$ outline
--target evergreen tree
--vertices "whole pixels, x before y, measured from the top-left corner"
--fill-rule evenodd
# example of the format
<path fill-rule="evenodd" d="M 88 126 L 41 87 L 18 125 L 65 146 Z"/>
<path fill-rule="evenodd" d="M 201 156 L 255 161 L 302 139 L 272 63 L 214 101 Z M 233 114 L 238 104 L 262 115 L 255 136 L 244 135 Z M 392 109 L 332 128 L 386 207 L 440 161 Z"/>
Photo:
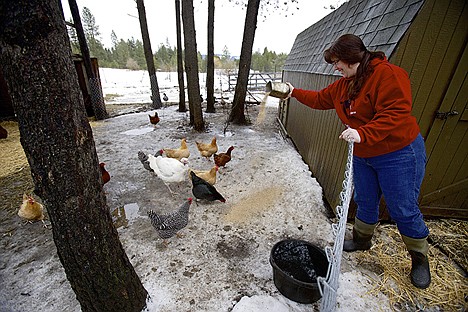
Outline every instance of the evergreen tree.
<path fill-rule="evenodd" d="M 91 56 L 98 58 L 100 67 L 147 70 L 147 65 L 145 59 L 143 44 L 141 40 L 133 38 L 125 40 L 119 38 L 115 31 L 111 31 L 111 38 L 112 46 L 108 49 L 104 47 L 101 41 L 101 33 L 92 12 L 85 6 L 82 11 L 82 21 Z M 252 54 L 251 65 L 252 70 L 263 72 L 280 72 L 287 57 L 285 53 L 277 54 L 265 47 L 262 54 L 259 50 Z M 173 72 L 177 71 L 177 48 L 171 46 L 167 37 L 165 43 L 160 43 L 157 50 L 153 55 L 155 67 L 156 69 L 168 72 Z M 214 56 L 214 61 L 215 69 L 222 69 L 226 73 L 237 72 L 238 61 L 234 60 L 231 55 L 227 46 L 224 46 L 221 56 Z M 74 27 L 68 27 L 71 48 L 73 53 L 80 53 L 79 44 Z M 197 52 L 199 72 L 207 72 L 207 59 Z"/>
<path fill-rule="evenodd" d="M 75 27 L 70 27 L 67 27 L 68 34 L 70 39 L 70 43 L 71 49 L 73 54 L 80 54 L 80 48 L 78 38 Z M 73 25 L 73 19 L 70 18 L 68 21 L 69 24 Z"/>

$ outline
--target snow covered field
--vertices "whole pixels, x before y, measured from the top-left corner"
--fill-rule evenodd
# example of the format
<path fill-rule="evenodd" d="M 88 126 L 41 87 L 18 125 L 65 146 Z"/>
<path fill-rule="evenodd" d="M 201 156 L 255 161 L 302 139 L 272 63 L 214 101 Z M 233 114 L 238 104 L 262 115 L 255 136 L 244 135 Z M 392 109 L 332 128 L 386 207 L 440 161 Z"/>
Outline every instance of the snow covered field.
<path fill-rule="evenodd" d="M 111 99 L 105 102 L 109 104 L 124 104 L 147 103 L 151 103 L 150 81 L 148 72 L 143 70 L 130 70 L 106 68 L 100 68 L 100 77 L 103 88 L 103 95 Z M 179 98 L 178 91 L 178 78 L 176 72 L 157 72 L 157 77 L 158 85 L 161 94 L 165 92 L 171 102 L 177 102 Z M 220 92 L 228 89 L 228 76 L 224 75 L 222 71 L 215 71 L 215 91 Z M 199 73 L 200 91 L 202 96 L 206 97 L 206 91 L 205 87 L 206 81 L 206 73 Z M 119 96 L 113 97 L 115 95 Z"/>

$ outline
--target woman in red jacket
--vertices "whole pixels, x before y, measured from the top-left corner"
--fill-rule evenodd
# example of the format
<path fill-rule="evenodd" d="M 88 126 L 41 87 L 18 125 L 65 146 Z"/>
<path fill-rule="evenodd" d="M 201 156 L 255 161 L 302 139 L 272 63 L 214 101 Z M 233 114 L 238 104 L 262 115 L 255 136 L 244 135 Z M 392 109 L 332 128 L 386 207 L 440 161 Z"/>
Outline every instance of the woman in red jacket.
<path fill-rule="evenodd" d="M 390 216 L 395 221 L 412 259 L 411 281 L 417 288 L 428 288 L 431 279 L 427 254 L 428 248 L 427 237 L 429 232 L 418 206 L 419 193 L 425 170 L 426 156 L 424 142 L 415 117 L 411 115 L 412 104 L 411 87 L 408 75 L 402 68 L 389 63 L 383 52 L 369 52 L 360 38 L 350 33 L 338 38 L 324 53 L 325 62 L 332 64 L 341 73 L 343 77 L 320 91 L 298 89 L 289 84 L 291 92 L 289 96 L 314 109 L 334 109 L 346 128 L 338 138 L 354 142 L 353 168 L 354 192 L 354 199 L 358 206 L 353 231 L 353 238 L 344 242 L 344 251 L 368 250 L 371 246 L 371 239 L 378 222 L 380 198 L 384 195 Z"/>

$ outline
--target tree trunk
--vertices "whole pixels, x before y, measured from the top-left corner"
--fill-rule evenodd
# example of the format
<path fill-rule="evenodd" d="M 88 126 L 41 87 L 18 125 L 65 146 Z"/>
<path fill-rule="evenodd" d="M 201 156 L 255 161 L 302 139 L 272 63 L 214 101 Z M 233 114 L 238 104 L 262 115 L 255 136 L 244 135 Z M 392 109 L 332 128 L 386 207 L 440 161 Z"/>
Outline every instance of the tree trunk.
<path fill-rule="evenodd" d="M 181 17 L 180 4 L 180 0 L 175 0 L 176 20 L 177 44 L 177 70 L 178 74 L 179 92 L 179 112 L 187 112 L 185 101 L 185 90 L 184 75 L 183 60 L 182 43 L 181 34 L 182 36 L 181 26 L 181 22 L 180 15 Z"/>
<path fill-rule="evenodd" d="M 245 22 L 243 40 L 241 50 L 241 54 L 239 62 L 239 67 L 238 76 L 231 112 L 229 117 L 229 121 L 240 125 L 247 124 L 244 112 L 244 108 L 251 62 L 253 45 L 257 23 L 257 18 L 260 4 L 260 0 L 249 0 L 248 2 Z"/>
<path fill-rule="evenodd" d="M 86 73 L 88 79 L 89 91 L 91 99 L 91 103 L 96 119 L 101 120 L 109 117 L 108 116 L 105 106 L 101 85 L 94 73 L 92 69 L 90 54 L 88 46 L 81 21 L 78 7 L 75 0 L 69 0 L 69 4 L 75 27 L 78 39 Z"/>
<path fill-rule="evenodd" d="M 145 57 L 150 80 L 150 83 L 152 95 L 151 97 L 152 103 L 152 108 L 156 109 L 162 107 L 162 103 L 161 101 L 155 68 L 152 50 L 149 35 L 147 24 L 146 13 L 144 4 L 144 0 L 136 0 L 139 17 L 140 25 L 141 30 Z"/>
<path fill-rule="evenodd" d="M 206 112 L 211 113 L 215 113 L 215 109 L 214 88 L 214 20 L 215 4 L 215 0 L 208 0 L 208 19 L 207 32 L 208 36 L 207 59 L 207 76 L 206 80 L 207 96 L 206 100 L 207 102 L 207 107 Z"/>
<path fill-rule="evenodd" d="M 22 145 L 29 163 L 36 190 L 48 212 L 52 227 L 53 236 L 59 258 L 83 311 L 141 311 L 145 306 L 148 295 L 125 253 L 110 215 L 102 185 L 97 155 L 91 129 L 87 119 L 75 69 L 72 61 L 69 41 L 58 1 L 26 0 L 2 0 L 0 5 L 0 63 L 11 95 L 14 108 L 17 115 Z"/>
<path fill-rule="evenodd" d="M 193 0 L 182 0 L 182 15 L 184 34 L 185 58 L 185 69 L 187 77 L 188 96 L 189 100 L 190 114 L 190 120 L 196 131 L 203 131 L 205 128 L 201 106 L 200 91 L 198 72 L 198 66 L 197 49 L 194 16 Z"/>

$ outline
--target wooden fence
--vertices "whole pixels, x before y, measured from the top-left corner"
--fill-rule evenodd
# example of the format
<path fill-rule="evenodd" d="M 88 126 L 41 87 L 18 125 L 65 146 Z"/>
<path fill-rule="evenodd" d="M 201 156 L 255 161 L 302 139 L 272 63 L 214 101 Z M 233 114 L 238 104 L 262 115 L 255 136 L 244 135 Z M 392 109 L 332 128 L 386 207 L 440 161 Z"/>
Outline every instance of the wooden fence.
<path fill-rule="evenodd" d="M 251 91 L 256 90 L 264 90 L 266 83 L 270 81 L 274 81 L 281 82 L 282 76 L 282 72 L 266 72 L 262 73 L 253 73 L 249 74 L 249 79 L 247 89 Z M 235 74 L 228 74 L 228 91 L 234 91 L 237 83 L 237 73 Z"/>

